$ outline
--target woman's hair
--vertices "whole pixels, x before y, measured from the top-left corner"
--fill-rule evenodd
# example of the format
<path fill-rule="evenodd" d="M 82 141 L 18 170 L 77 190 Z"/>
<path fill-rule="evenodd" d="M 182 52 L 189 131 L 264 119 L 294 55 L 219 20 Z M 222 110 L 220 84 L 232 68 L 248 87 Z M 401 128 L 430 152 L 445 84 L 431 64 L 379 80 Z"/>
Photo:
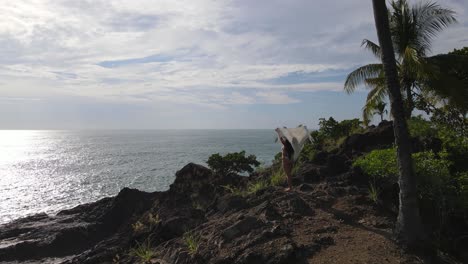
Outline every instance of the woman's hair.
<path fill-rule="evenodd" d="M 284 143 L 283 143 L 286 150 L 291 156 L 293 156 L 294 150 L 290 142 L 284 137 L 282 137 Z"/>

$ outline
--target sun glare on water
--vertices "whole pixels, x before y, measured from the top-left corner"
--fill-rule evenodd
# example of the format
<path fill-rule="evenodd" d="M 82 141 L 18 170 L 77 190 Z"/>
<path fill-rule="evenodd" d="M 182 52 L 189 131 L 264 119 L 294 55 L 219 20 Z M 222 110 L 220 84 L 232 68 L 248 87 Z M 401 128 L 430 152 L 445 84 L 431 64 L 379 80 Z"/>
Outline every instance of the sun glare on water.
<path fill-rule="evenodd" d="M 27 158 L 28 154 L 34 146 L 33 145 L 34 139 L 41 131 L 23 130 L 4 130 L 0 132 L 0 169 L 4 165 Z"/>

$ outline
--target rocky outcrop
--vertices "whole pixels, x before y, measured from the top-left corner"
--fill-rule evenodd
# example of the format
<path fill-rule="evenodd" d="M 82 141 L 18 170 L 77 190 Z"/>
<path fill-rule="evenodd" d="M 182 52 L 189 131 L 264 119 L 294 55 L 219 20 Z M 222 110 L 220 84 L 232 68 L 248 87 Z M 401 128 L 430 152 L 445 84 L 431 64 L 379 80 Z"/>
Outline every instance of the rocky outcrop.
<path fill-rule="evenodd" d="M 333 175 L 329 167 L 310 164 L 300 171 L 307 183 L 300 183 L 295 192 L 284 192 L 282 187 L 271 187 L 241 196 L 230 193 L 222 185 L 245 186 L 246 181 L 255 181 L 255 178 L 215 175 L 207 168 L 194 164 L 189 164 L 176 173 L 176 179 L 168 191 L 151 193 L 125 188 L 116 197 L 103 199 L 94 203 L 82 205 L 53 216 L 41 214 L 15 221 L 0 227 L 0 262 L 31 261 L 41 261 L 47 263 L 143 263 L 144 259 L 135 252 L 143 245 L 154 254 L 147 259 L 148 263 L 305 263 L 316 254 L 336 244 L 341 238 L 337 237 L 342 219 L 357 221 L 369 214 L 370 207 L 355 208 L 346 213 L 333 209 L 333 204 L 342 197 L 362 196 L 357 188 L 349 188 L 350 174 Z M 193 244 L 189 247 L 188 233 Z"/>
<path fill-rule="evenodd" d="M 340 147 L 340 152 L 349 155 L 353 155 L 366 152 L 370 152 L 371 150 L 378 149 L 388 148 L 392 146 L 394 142 L 393 122 L 389 121 L 383 121 L 376 127 L 370 129 L 366 132 L 361 134 L 354 134 L 346 138 L 344 142 Z"/>

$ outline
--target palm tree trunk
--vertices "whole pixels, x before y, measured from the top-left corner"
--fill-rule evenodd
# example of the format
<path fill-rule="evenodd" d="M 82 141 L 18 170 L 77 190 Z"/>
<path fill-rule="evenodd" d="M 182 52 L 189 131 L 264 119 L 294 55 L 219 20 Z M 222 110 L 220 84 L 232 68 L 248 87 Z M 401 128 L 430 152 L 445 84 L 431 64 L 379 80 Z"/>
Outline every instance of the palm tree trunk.
<path fill-rule="evenodd" d="M 394 120 L 393 125 L 395 138 L 395 142 L 397 147 L 397 155 L 399 174 L 399 185 L 400 189 L 399 198 L 399 210 L 395 232 L 398 241 L 408 248 L 419 247 L 418 243 L 423 240 L 423 235 L 416 190 L 416 183 L 413 171 L 412 163 L 410 139 L 406 122 L 403 102 L 398 78 L 396 65 L 389 27 L 388 14 L 387 8 L 384 0 L 373 0 L 374 17 L 379 41 L 382 52 L 382 58 L 391 105 L 391 111 Z"/>
<path fill-rule="evenodd" d="M 404 84 L 405 87 L 404 88 L 406 92 L 406 104 L 407 102 L 406 109 L 406 119 L 407 119 L 411 118 L 412 112 L 414 108 L 414 104 L 413 97 L 411 89 L 412 85 L 409 83 L 405 81 Z"/>

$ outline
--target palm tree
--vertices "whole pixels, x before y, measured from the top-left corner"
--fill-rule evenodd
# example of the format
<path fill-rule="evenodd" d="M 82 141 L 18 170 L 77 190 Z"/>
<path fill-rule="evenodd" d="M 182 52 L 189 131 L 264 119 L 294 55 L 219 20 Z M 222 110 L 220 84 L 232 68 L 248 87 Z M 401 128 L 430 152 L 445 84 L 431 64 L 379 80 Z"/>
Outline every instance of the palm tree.
<path fill-rule="evenodd" d="M 385 73 L 385 79 L 391 105 L 391 110 L 394 120 L 393 124 L 397 154 L 399 174 L 399 185 L 400 189 L 399 198 L 399 210 L 395 232 L 399 241 L 404 245 L 411 248 L 418 245 L 417 243 L 423 240 L 423 236 L 416 191 L 416 184 L 412 166 L 411 148 L 410 139 L 406 122 L 400 84 L 392 42 L 391 33 L 389 26 L 388 12 L 386 7 L 385 0 L 373 0 L 374 18 L 381 50 L 382 67 Z"/>
<path fill-rule="evenodd" d="M 380 120 L 382 123 L 383 119 L 383 115 L 388 113 L 389 112 L 385 109 L 386 107 L 386 103 L 382 102 L 378 102 L 377 105 L 374 106 L 373 109 L 372 115 L 378 114 L 380 116 Z"/>
<path fill-rule="evenodd" d="M 443 8 L 434 3 L 428 2 L 422 3 L 415 5 L 410 8 L 407 0 L 400 0 L 390 2 L 393 10 L 389 15 L 389 23 L 392 41 L 397 59 L 397 69 L 400 83 L 405 95 L 406 105 L 405 117 L 409 118 L 414 108 L 413 95 L 422 89 L 426 89 L 424 80 L 435 73 L 430 64 L 426 59 L 426 55 L 430 50 L 432 40 L 436 34 L 456 21 L 453 10 Z M 363 66 L 350 73 L 347 77 L 344 88 L 347 93 L 352 93 L 359 85 L 363 84 L 370 89 L 363 111 L 371 112 L 368 108 L 380 102 L 384 101 L 388 94 L 382 63 L 376 63 Z M 363 39 L 362 46 L 369 50 L 380 60 L 382 56 L 381 46 L 367 39 Z"/>

